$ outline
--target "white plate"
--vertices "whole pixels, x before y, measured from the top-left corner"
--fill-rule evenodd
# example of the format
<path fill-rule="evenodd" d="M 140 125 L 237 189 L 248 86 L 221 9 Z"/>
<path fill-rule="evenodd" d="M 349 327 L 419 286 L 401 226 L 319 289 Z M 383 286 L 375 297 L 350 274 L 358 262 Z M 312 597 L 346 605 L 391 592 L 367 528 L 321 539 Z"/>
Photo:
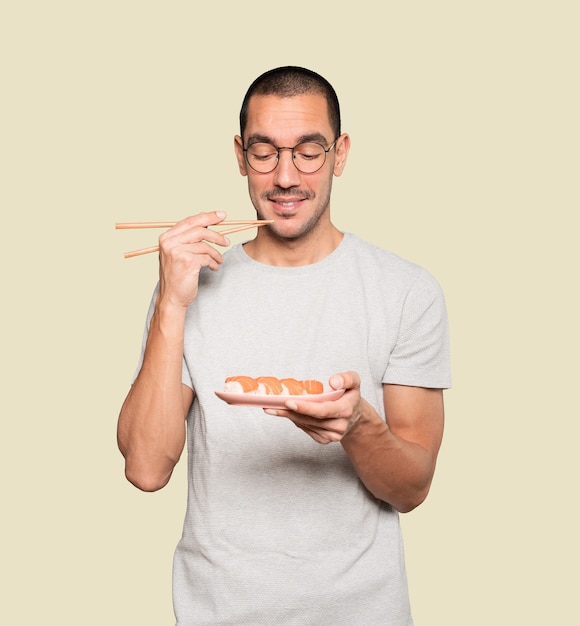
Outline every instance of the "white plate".
<path fill-rule="evenodd" d="M 336 400 L 344 394 L 344 389 L 326 391 L 320 394 L 310 394 L 296 395 L 237 393 L 218 391 L 214 393 L 221 399 L 229 404 L 233 405 L 254 406 L 264 408 L 286 408 L 285 403 L 289 400 L 322 402 L 330 400 Z"/>

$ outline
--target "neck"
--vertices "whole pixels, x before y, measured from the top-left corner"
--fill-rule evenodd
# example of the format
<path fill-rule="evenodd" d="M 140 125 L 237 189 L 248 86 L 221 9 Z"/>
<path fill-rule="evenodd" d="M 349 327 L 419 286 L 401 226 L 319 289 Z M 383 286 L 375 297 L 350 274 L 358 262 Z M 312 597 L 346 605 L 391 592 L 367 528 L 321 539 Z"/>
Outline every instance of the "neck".
<path fill-rule="evenodd" d="M 318 262 L 333 252 L 341 242 L 344 234 L 329 222 L 325 228 L 315 228 L 305 235 L 295 238 L 285 238 L 277 235 L 269 230 L 267 226 L 259 229 L 256 238 L 244 245 L 245 252 L 254 260 L 264 264 L 282 267 L 294 267 L 308 265 Z"/>

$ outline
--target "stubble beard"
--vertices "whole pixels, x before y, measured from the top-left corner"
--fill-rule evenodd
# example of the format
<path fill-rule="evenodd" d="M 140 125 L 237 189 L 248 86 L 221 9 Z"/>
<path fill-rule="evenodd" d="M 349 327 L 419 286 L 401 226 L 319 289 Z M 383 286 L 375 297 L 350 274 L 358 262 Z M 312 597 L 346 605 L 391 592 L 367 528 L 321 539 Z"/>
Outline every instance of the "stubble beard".
<path fill-rule="evenodd" d="M 323 198 L 317 205 L 315 211 L 299 230 L 291 233 L 282 232 L 276 227 L 276 223 L 265 226 L 274 237 L 281 240 L 291 240 L 295 241 L 303 238 L 310 234 L 314 231 L 329 208 L 332 183 L 332 178 L 327 187 L 322 190 Z M 317 196 L 315 192 L 311 191 L 306 192 L 297 190 L 292 188 L 288 189 L 277 188 L 262 193 L 257 202 L 253 196 L 251 199 L 257 214 L 258 219 L 269 219 L 260 209 L 260 202 L 268 203 L 271 197 L 275 197 L 279 198 L 285 195 L 294 198 L 299 197 L 311 201 L 315 201 Z M 285 216 L 277 216 L 278 219 L 289 220 L 296 216 L 293 212 Z"/>

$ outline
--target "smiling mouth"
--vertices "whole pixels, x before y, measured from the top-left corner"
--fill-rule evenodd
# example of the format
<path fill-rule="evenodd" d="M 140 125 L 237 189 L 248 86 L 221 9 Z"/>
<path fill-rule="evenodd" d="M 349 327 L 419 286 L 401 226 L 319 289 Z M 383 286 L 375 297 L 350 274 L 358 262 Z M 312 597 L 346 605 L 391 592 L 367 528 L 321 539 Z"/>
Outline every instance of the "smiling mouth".
<path fill-rule="evenodd" d="M 277 210 L 285 212 L 286 211 L 291 211 L 299 208 L 304 201 L 310 199 L 306 196 L 295 196 L 293 197 L 276 195 L 272 195 L 267 197 L 267 199 Z"/>
<path fill-rule="evenodd" d="M 269 203 L 275 214 L 284 219 L 288 219 L 294 217 L 300 209 L 304 201 L 312 199 L 315 195 L 307 191 L 294 188 L 285 189 L 281 188 L 274 188 L 267 191 L 262 194 L 262 199 Z"/>
<path fill-rule="evenodd" d="M 292 208 L 300 204 L 304 199 L 289 200 L 285 200 L 281 201 L 282 200 L 271 199 L 270 201 L 274 204 L 275 204 L 283 208 Z"/>

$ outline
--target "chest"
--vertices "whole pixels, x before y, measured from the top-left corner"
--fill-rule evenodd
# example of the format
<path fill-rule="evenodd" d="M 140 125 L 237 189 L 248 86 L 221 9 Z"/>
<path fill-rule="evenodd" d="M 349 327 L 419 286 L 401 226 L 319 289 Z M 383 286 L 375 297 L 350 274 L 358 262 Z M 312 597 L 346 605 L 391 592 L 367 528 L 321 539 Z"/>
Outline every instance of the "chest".
<path fill-rule="evenodd" d="M 271 375 L 279 377 L 316 378 L 326 383 L 329 375 L 351 369 L 359 372 L 371 396 L 379 388 L 398 329 L 397 315 L 383 302 L 379 293 L 356 276 L 346 276 L 342 273 L 327 275 L 315 281 L 302 280 L 298 277 L 273 278 L 252 282 L 224 281 L 208 286 L 188 315 L 185 340 L 185 356 L 195 389 L 220 389 L 226 376 L 242 374 L 252 376 Z"/>

